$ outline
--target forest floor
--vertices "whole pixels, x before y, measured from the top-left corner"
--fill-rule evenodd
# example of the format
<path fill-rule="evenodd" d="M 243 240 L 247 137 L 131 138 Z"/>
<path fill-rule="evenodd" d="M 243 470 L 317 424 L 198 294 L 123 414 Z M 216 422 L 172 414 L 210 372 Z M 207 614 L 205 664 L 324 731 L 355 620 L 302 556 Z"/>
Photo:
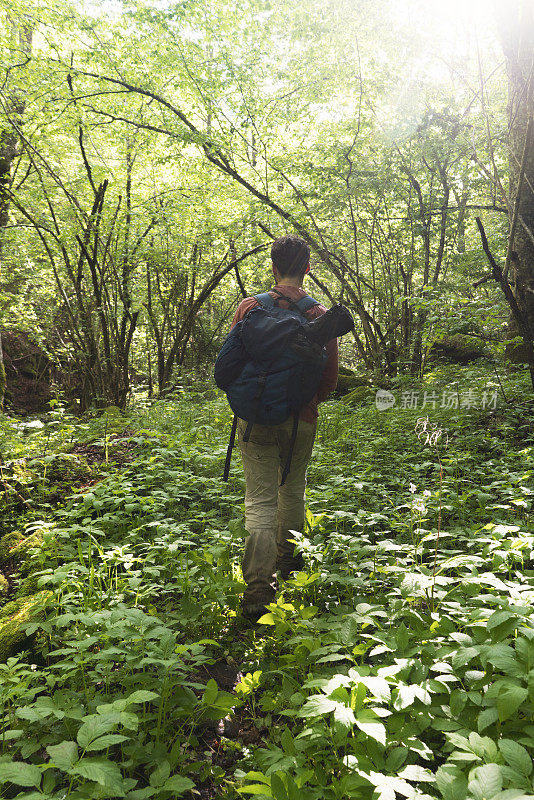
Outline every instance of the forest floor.
<path fill-rule="evenodd" d="M 31 422 L 5 418 L 0 424 L 0 728 L 0 797 L 47 798 L 234 798 L 250 796 L 280 800 L 439 798 L 446 800 L 518 800 L 533 797 L 534 711 L 534 478 L 534 398 L 519 373 L 502 380 L 505 398 L 494 375 L 479 367 L 462 370 L 453 386 L 449 370 L 436 371 L 421 388 L 394 390 L 395 407 L 380 412 L 373 400 L 359 407 L 333 400 L 325 404 L 309 474 L 307 529 L 294 535 L 307 569 L 281 585 L 276 601 L 258 626 L 246 627 L 238 614 L 243 585 L 239 564 L 243 543 L 243 481 L 237 453 L 228 485 L 221 478 L 231 420 L 223 399 L 197 394 L 133 406 L 125 416 L 115 409 L 79 421 L 58 410 Z"/>

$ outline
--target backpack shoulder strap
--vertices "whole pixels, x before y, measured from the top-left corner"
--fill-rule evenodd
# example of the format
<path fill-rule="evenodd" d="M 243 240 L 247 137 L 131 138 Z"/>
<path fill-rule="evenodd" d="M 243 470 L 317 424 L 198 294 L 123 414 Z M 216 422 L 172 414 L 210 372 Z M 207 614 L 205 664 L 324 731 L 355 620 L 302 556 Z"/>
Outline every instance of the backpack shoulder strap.
<path fill-rule="evenodd" d="M 280 292 L 277 288 L 273 288 L 271 291 L 276 293 L 281 298 L 287 302 L 290 309 L 294 309 L 299 312 L 302 316 L 306 318 L 306 312 L 314 306 L 320 304 L 315 299 L 308 295 L 305 296 L 296 301 L 293 300 Z M 275 304 L 278 301 L 274 301 Z"/>
<path fill-rule="evenodd" d="M 320 304 L 315 299 L 308 295 L 306 295 L 296 302 L 296 304 L 301 312 L 305 312 L 309 310 L 313 307 Z"/>
<path fill-rule="evenodd" d="M 262 308 L 269 310 L 273 308 L 275 304 L 275 302 L 269 292 L 265 292 L 254 296 L 254 298 Z"/>

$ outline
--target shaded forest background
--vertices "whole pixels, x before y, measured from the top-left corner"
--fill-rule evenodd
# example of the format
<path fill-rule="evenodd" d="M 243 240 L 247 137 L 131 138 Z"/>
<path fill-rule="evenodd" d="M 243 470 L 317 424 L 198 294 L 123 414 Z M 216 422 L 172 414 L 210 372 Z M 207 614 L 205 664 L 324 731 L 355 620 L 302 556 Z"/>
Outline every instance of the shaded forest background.
<path fill-rule="evenodd" d="M 44 378 L 44 400 L 50 384 L 78 408 L 124 406 L 134 386 L 159 396 L 209 369 L 238 300 L 269 286 L 269 242 L 272 237 L 295 230 L 313 246 L 313 268 L 307 288 L 325 303 L 343 301 L 358 319 L 354 336 L 343 344 L 344 364 L 377 380 L 422 375 L 436 342 L 463 358 L 480 351 L 501 363 L 506 339 L 516 339 L 507 352 L 534 369 L 532 343 L 534 327 L 534 149 L 532 131 L 532 7 L 528 2 L 483 6 L 411 2 L 271 2 L 252 0 L 234 5 L 186 0 L 174 3 L 3 4 L 0 160 L 1 328 L 9 379 L 21 381 L 24 363 Z"/>

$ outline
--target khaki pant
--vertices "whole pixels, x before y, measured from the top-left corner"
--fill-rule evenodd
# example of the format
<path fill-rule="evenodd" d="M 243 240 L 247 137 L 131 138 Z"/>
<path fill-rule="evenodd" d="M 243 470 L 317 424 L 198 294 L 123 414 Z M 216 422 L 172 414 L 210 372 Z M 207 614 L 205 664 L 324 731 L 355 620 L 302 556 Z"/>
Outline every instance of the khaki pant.
<path fill-rule="evenodd" d="M 292 417 L 283 423 L 275 426 L 253 425 L 248 443 L 242 440 L 248 423 L 240 419 L 238 423 L 238 434 L 246 484 L 245 505 L 245 525 L 248 535 L 246 540 L 242 568 L 246 587 L 243 598 L 243 606 L 245 610 L 255 611 L 273 600 L 276 590 L 276 568 L 280 569 L 284 578 L 293 570 L 302 568 L 302 559 L 294 556 L 294 544 L 287 540 L 295 537 L 289 531 L 302 531 L 305 517 L 305 498 L 306 470 L 312 452 L 316 431 L 316 425 L 300 420 L 291 462 L 291 467 L 284 486 L 279 486 L 289 450 L 293 423 Z"/>

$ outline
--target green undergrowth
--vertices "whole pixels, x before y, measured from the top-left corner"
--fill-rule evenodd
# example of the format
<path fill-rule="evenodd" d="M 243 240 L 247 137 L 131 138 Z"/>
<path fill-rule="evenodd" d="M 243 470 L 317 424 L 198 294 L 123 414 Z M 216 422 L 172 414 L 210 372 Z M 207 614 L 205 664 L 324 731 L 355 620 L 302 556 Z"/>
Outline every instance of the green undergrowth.
<path fill-rule="evenodd" d="M 189 396 L 134 407 L 125 419 L 116 413 L 84 422 L 79 437 L 75 421 L 57 416 L 24 438 L 4 427 L 3 567 L 8 590 L 0 593 L 0 624 L 39 598 L 38 614 L 24 623 L 24 640 L 0 667 L 0 796 L 32 798 L 272 798 L 286 800 L 437 798 L 444 800 L 515 800 L 534 797 L 534 650 L 533 401 L 507 385 L 508 398 L 523 398 L 489 409 L 377 410 L 373 403 L 356 407 L 336 401 L 325 404 L 309 476 L 307 527 L 294 535 L 307 569 L 281 585 L 277 599 L 255 629 L 243 628 L 238 613 L 243 584 L 238 562 L 243 544 L 243 482 L 237 453 L 227 485 L 220 479 L 231 421 L 223 400 Z M 82 452 L 72 453 L 79 441 L 100 448 L 98 464 Z M 86 467 L 72 471 L 66 454 L 85 460 Z M 15 467 L 28 481 L 14 484 Z"/>

